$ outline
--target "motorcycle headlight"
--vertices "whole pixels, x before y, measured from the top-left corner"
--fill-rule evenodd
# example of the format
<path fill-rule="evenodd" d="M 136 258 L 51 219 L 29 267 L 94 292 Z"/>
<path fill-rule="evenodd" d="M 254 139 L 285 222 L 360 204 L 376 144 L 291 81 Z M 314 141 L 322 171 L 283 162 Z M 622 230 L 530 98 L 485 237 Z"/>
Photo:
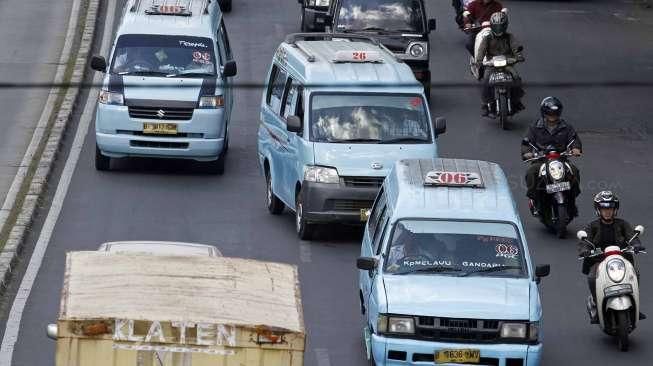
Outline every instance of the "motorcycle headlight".
<path fill-rule="evenodd" d="M 556 160 L 549 163 L 548 166 L 549 173 L 552 179 L 557 181 L 563 179 L 565 175 L 564 166 L 562 162 Z"/>
<path fill-rule="evenodd" d="M 198 105 L 199 108 L 204 108 L 208 109 L 215 108 L 220 108 L 224 106 L 224 100 L 223 96 L 219 95 L 217 96 L 204 96 L 200 97 Z"/>
<path fill-rule="evenodd" d="M 336 184 L 339 183 L 339 176 L 337 170 L 334 168 L 318 166 L 306 166 L 304 173 L 304 180 L 309 182 L 326 183 Z"/>
<path fill-rule="evenodd" d="M 502 323 L 500 333 L 501 338 L 521 338 L 525 339 L 527 336 L 527 324 L 523 323 Z"/>
<path fill-rule="evenodd" d="M 119 93 L 115 93 L 104 90 L 102 90 L 99 94 L 98 100 L 100 104 L 115 105 L 124 105 L 124 98 L 123 94 Z"/>
<path fill-rule="evenodd" d="M 415 334 L 415 328 L 414 319 L 411 317 L 389 316 L 385 315 L 380 315 L 377 324 L 379 333 L 388 333 L 411 334 Z"/>
<path fill-rule="evenodd" d="M 427 47 L 425 43 L 412 43 L 408 48 L 408 52 L 412 58 L 422 58 L 426 55 L 427 49 Z"/>
<path fill-rule="evenodd" d="M 626 267 L 624 261 L 618 258 L 614 258 L 609 261 L 606 266 L 606 270 L 609 277 L 612 281 L 619 283 L 624 279 L 626 271 Z"/>

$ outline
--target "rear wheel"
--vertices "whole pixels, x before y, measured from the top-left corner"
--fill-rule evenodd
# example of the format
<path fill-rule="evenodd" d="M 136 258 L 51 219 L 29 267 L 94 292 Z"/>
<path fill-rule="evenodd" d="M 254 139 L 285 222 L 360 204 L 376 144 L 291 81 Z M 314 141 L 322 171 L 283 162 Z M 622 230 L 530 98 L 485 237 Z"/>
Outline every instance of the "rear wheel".
<path fill-rule="evenodd" d="M 273 192 L 270 174 L 269 172 L 266 172 L 266 205 L 269 212 L 273 215 L 278 215 L 282 213 L 284 209 L 285 205 Z"/>
<path fill-rule="evenodd" d="M 102 154 L 98 146 L 96 144 L 95 157 L 95 164 L 96 170 L 101 171 L 106 171 L 110 170 L 111 160 L 111 158 Z"/>
<path fill-rule="evenodd" d="M 508 105 L 507 98 L 506 94 L 500 94 L 499 97 L 499 108 L 498 115 L 500 123 L 501 128 L 505 130 L 509 127 L 507 126 L 508 122 Z"/>
<path fill-rule="evenodd" d="M 626 311 L 620 311 L 616 312 L 615 316 L 616 324 L 616 335 L 617 339 L 618 347 L 620 351 L 624 352 L 628 351 L 629 347 L 629 338 L 628 340 L 630 324 L 629 313 L 626 309 Z"/>
<path fill-rule="evenodd" d="M 298 236 L 301 240 L 311 240 L 313 235 L 314 229 L 314 224 L 308 223 L 304 216 L 304 204 L 301 189 L 296 196 L 296 205 L 295 209 L 296 219 L 296 229 Z"/>
<path fill-rule="evenodd" d="M 564 238 L 567 233 L 567 225 L 569 222 L 568 210 L 566 204 L 562 204 L 558 206 L 557 212 L 558 214 L 557 222 L 555 223 L 555 227 L 556 235 L 560 238 Z"/>

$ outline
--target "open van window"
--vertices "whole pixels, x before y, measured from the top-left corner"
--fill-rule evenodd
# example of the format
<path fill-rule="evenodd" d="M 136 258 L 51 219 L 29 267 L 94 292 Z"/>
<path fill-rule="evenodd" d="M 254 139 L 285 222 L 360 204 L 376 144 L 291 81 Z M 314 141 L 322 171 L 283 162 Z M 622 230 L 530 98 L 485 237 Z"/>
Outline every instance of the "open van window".
<path fill-rule="evenodd" d="M 420 34 L 424 33 L 424 21 L 423 16 L 424 12 L 420 1 L 412 0 L 342 0 L 340 10 L 337 21 L 337 31 L 359 31 L 363 30 L 414 33 Z"/>
<path fill-rule="evenodd" d="M 126 34 L 118 38 L 111 67 L 111 73 L 126 75 L 138 75 L 168 77 L 176 76 L 181 77 L 191 77 L 216 76 L 216 70 L 215 55 L 212 40 L 203 37 L 133 34 Z"/>
<path fill-rule="evenodd" d="M 411 143 L 426 144 L 431 142 L 431 137 L 429 119 L 423 98 L 419 95 L 393 94 L 333 94 L 319 93 L 311 96 L 311 140 L 316 142 L 379 143 Z"/>

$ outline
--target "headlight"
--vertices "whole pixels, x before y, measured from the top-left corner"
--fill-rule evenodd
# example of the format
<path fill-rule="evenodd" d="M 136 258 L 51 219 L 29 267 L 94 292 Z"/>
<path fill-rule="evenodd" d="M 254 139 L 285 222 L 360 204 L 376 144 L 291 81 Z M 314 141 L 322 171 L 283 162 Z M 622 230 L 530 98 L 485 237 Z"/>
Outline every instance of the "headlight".
<path fill-rule="evenodd" d="M 320 6 L 324 7 L 329 6 L 330 0 L 309 0 L 308 3 L 309 6 Z"/>
<path fill-rule="evenodd" d="M 304 173 L 304 180 L 309 182 L 326 183 L 336 184 L 339 183 L 339 176 L 337 170 L 333 168 L 318 166 L 306 166 Z"/>
<path fill-rule="evenodd" d="M 224 100 L 223 96 L 219 95 L 217 96 L 204 96 L 200 97 L 198 105 L 199 108 L 219 108 L 224 106 Z"/>
<path fill-rule="evenodd" d="M 501 338 L 520 338 L 525 339 L 527 336 L 527 324 L 523 323 L 503 323 L 501 327 L 500 334 Z"/>
<path fill-rule="evenodd" d="M 388 333 L 411 334 L 415 333 L 414 319 L 411 317 L 402 317 L 394 316 L 380 315 L 377 322 L 377 329 L 379 333 Z"/>
<path fill-rule="evenodd" d="M 554 160 L 548 164 L 548 169 L 552 179 L 558 181 L 563 179 L 565 175 L 564 166 L 560 161 Z"/>
<path fill-rule="evenodd" d="M 124 105 L 124 98 L 123 94 L 119 93 L 115 93 L 104 90 L 102 90 L 99 95 L 98 99 L 99 103 L 103 104 L 112 105 Z"/>
<path fill-rule="evenodd" d="M 626 268 L 625 264 L 623 260 L 618 258 L 614 258 L 607 262 L 606 270 L 608 275 L 611 280 L 618 283 L 622 281 L 625 276 Z"/>
<path fill-rule="evenodd" d="M 420 58 L 424 56 L 426 52 L 426 47 L 424 44 L 420 43 L 415 43 L 411 45 L 410 45 L 408 50 L 410 55 L 415 58 Z"/>

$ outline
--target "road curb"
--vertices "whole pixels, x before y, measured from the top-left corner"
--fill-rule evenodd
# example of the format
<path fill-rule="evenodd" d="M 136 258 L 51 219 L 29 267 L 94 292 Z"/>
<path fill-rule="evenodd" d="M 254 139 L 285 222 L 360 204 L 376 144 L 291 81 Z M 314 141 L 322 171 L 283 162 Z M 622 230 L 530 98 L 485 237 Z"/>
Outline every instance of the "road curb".
<path fill-rule="evenodd" d="M 57 110 L 53 110 L 54 121 L 50 123 L 50 131 L 45 131 L 30 167 L 33 173 L 28 186 L 26 181 L 23 186 L 24 197 L 16 202 L 22 206 L 18 210 L 0 255 L 0 292 L 4 292 L 10 279 L 13 267 L 17 260 L 23 246 L 25 237 L 30 227 L 59 151 L 60 145 L 67 127 L 72 118 L 80 92 L 79 88 L 71 87 L 66 90 Z M 80 11 L 86 10 L 86 15 L 80 18 L 77 25 L 77 31 L 82 30 L 76 55 L 69 51 L 76 47 L 69 47 L 67 59 L 69 63 L 75 56 L 73 68 L 67 70 L 68 81 L 74 85 L 82 82 L 94 39 L 100 0 L 82 0 Z M 30 173 L 26 173 L 24 177 L 29 178 Z M 79 34 L 75 32 L 75 38 Z M 9 220 L 6 224 L 12 224 Z"/>

